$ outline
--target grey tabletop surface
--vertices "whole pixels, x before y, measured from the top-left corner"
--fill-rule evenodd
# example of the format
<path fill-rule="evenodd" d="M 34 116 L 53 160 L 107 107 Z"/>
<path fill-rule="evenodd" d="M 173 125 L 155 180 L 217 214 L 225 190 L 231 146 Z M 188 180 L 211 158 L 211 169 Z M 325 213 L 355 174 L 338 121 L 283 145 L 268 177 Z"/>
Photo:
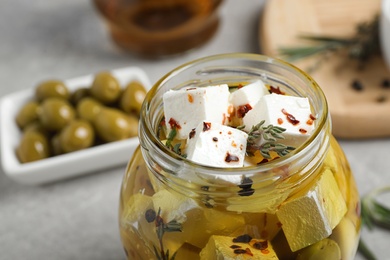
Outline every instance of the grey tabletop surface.
<path fill-rule="evenodd" d="M 185 62 L 207 55 L 230 52 L 250 52 L 259 53 L 258 34 L 258 22 L 265 1 L 246 0 L 244 1 L 226 0 L 220 10 L 222 22 L 217 34 L 206 44 L 190 52 L 165 59 L 155 60 L 140 59 L 117 49 L 110 40 L 103 24 L 90 1 L 70 0 L 66 1 L 54 0 L 19 1 L 0 0 L 0 96 L 31 87 L 42 79 L 53 78 L 67 79 L 104 70 L 133 66 L 137 66 L 146 71 L 151 82 L 154 82 L 170 70 Z M 20 184 L 10 179 L 0 169 L 0 260 L 27 259 L 125 259 L 119 237 L 117 219 L 119 189 L 125 169 L 125 164 L 115 168 L 75 178 L 40 186 L 28 186 Z M 390 138 L 362 140 L 339 140 L 349 160 L 356 179 L 361 196 L 377 187 L 390 184 Z M 371 231 L 363 230 L 363 237 L 380 259 L 390 259 L 390 232 L 378 229 Z M 365 259 L 359 253 L 355 259 Z"/>

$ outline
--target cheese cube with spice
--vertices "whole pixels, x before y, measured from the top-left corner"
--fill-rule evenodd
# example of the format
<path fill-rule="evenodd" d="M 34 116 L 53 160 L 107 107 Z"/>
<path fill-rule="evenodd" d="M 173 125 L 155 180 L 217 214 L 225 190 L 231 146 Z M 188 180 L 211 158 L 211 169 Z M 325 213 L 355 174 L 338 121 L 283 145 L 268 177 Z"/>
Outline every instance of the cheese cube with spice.
<path fill-rule="evenodd" d="M 259 102 L 247 113 L 243 119 L 243 123 L 245 126 L 245 131 L 250 131 L 250 129 L 261 121 L 265 120 L 264 126 L 272 125 L 281 127 L 287 130 L 282 135 L 286 138 L 278 140 L 281 143 L 292 146 L 297 147 L 309 138 L 314 129 L 314 124 L 315 118 L 312 114 L 310 104 L 308 98 L 303 97 L 289 96 L 272 93 L 272 94 L 263 96 Z"/>
<path fill-rule="evenodd" d="M 202 250 L 199 255 L 201 260 L 219 259 L 228 260 L 242 260 L 246 259 L 257 260 L 261 260 L 278 259 L 278 258 L 271 244 L 268 240 L 252 239 L 249 237 L 244 235 L 241 240 L 241 237 L 217 236 L 213 235 L 210 238 L 206 246 Z"/>
<path fill-rule="evenodd" d="M 191 130 L 204 120 L 221 124 L 227 124 L 228 120 L 229 95 L 230 95 L 229 89 L 227 84 L 213 86 L 186 88 L 178 90 L 170 90 L 163 94 L 165 123 L 169 134 L 173 127 L 176 127 L 177 133 L 175 137 L 177 139 L 186 139 Z"/>
<path fill-rule="evenodd" d="M 229 101 L 233 107 L 233 111 L 229 120 L 231 125 L 237 126 L 242 124 L 242 119 L 248 111 L 252 109 L 258 102 L 262 96 L 270 94 L 268 90 L 264 84 L 260 79 L 256 81 L 249 84 L 239 88 L 230 94 Z"/>
<path fill-rule="evenodd" d="M 176 245 L 185 242 L 200 248 L 205 246 L 210 235 L 213 234 L 227 235 L 245 224 L 245 221 L 243 216 L 239 214 L 229 214 L 213 209 L 200 206 L 194 199 L 189 198 L 177 193 L 165 190 L 161 190 L 153 195 L 153 202 L 157 213 L 160 208 L 161 212 L 161 216 L 166 223 L 173 221 L 175 221 L 181 225 L 181 232 L 168 232 L 164 234 L 165 241 L 169 241 L 171 246 L 170 251 L 173 249 L 177 249 Z M 197 231 L 202 230 L 202 232 Z"/>
<path fill-rule="evenodd" d="M 186 153 L 189 160 L 205 165 L 219 167 L 242 167 L 244 162 L 248 134 L 240 130 L 214 122 L 203 121 L 194 129 L 190 133 L 187 142 Z M 241 177 L 239 176 L 239 181 L 241 181 Z"/>
<path fill-rule="evenodd" d="M 347 209 L 345 201 L 331 170 L 324 170 L 314 184 L 307 189 L 302 190 L 295 194 L 282 204 L 276 214 L 279 220 L 282 224 L 282 228 L 290 247 L 293 252 L 322 240 L 332 234 L 332 230 L 338 225 L 346 213 Z"/>

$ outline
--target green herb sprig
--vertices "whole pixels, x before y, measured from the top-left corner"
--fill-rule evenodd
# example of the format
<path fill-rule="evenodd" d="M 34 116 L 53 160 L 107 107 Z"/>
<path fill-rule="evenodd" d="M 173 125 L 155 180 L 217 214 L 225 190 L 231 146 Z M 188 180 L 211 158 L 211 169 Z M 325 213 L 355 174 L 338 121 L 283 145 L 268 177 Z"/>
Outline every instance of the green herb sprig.
<path fill-rule="evenodd" d="M 375 15 L 372 20 L 356 24 L 355 34 L 348 38 L 344 38 L 320 35 L 302 35 L 297 37 L 302 39 L 312 41 L 314 45 L 291 47 L 281 47 L 278 51 L 283 58 L 291 62 L 317 55 L 318 59 L 310 69 L 313 70 L 319 67 L 324 61 L 328 57 L 333 54 L 337 54 L 346 55 L 351 60 L 357 61 L 360 67 L 364 66 L 367 61 L 376 54 L 380 54 L 379 21 L 379 16 Z"/>
<path fill-rule="evenodd" d="M 371 230 L 376 226 L 384 228 L 390 230 L 390 209 L 379 202 L 378 203 L 377 197 L 382 194 L 390 192 L 390 186 L 386 186 L 379 188 L 375 189 L 366 195 L 362 197 L 361 208 L 361 215 L 363 224 L 370 230 Z M 368 247 L 365 243 L 362 238 L 360 238 L 358 250 L 369 260 L 375 260 L 377 259 L 372 251 Z"/>
<path fill-rule="evenodd" d="M 175 220 L 169 221 L 171 222 L 165 223 L 165 222 L 161 216 L 161 208 L 159 208 L 157 215 L 155 219 L 156 230 L 158 238 L 160 245 L 160 250 L 158 250 L 154 245 L 154 252 L 158 260 L 175 260 L 177 250 L 171 257 L 169 249 L 165 251 L 163 243 L 163 235 L 167 232 L 181 232 L 182 230 L 182 225 Z"/>
<path fill-rule="evenodd" d="M 282 134 L 286 129 L 278 126 L 274 126 L 271 124 L 267 126 L 263 126 L 266 120 L 262 120 L 261 122 L 256 125 L 252 126 L 252 127 L 248 134 L 247 143 L 247 148 L 246 152 L 249 156 L 253 156 L 257 149 L 265 159 L 271 159 L 270 151 L 276 152 L 280 156 L 285 156 L 291 151 L 295 149 L 294 147 L 285 145 L 277 142 L 278 139 L 284 139 L 284 136 Z M 242 129 L 246 126 L 239 126 L 238 129 Z M 259 141 L 264 140 L 264 143 Z"/>

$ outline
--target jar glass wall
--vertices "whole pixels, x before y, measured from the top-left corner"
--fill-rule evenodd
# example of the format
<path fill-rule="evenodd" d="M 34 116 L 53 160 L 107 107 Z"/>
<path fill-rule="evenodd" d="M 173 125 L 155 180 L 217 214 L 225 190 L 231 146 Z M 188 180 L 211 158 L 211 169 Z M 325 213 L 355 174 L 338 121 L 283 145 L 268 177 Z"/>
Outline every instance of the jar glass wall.
<path fill-rule="evenodd" d="M 360 201 L 354 180 L 344 153 L 331 133 L 331 125 L 326 100 L 322 91 L 308 75 L 293 66 L 282 61 L 259 55 L 238 53 L 208 57 L 185 64 L 169 73 L 154 85 L 144 101 L 140 124 L 140 146 L 129 163 L 123 181 L 120 200 L 119 219 L 121 237 L 128 259 L 170 259 L 174 254 L 177 259 L 217 259 L 247 257 L 258 259 L 354 259 L 360 232 Z M 312 106 L 312 111 L 316 118 L 316 130 L 306 142 L 285 156 L 268 162 L 240 168 L 216 168 L 196 164 L 178 155 L 164 146 L 157 134 L 163 114 L 162 96 L 167 90 L 195 86 L 199 87 L 225 83 L 232 87 L 255 80 L 260 79 L 270 86 L 277 87 L 288 95 L 308 97 Z M 226 181 L 226 176 L 242 180 L 239 185 Z"/>

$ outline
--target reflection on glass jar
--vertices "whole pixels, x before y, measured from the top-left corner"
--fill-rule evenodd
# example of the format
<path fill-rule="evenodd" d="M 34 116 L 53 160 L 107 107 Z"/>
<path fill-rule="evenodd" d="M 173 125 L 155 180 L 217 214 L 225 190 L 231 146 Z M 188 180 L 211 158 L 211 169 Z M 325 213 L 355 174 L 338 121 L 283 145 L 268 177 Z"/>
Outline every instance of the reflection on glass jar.
<path fill-rule="evenodd" d="M 120 233 L 125 251 L 129 259 L 181 259 L 243 259 L 247 257 L 255 259 L 353 259 L 356 252 L 360 231 L 360 202 L 354 179 L 345 156 L 331 132 L 331 125 L 326 101 L 322 91 L 308 75 L 287 63 L 259 55 L 249 54 L 229 54 L 208 57 L 186 64 L 176 69 L 158 81 L 148 94 L 143 106 L 140 127 L 140 146 L 129 163 L 122 184 L 119 213 Z M 159 139 L 157 134 L 163 113 L 162 95 L 169 89 L 177 89 L 190 86 L 204 86 L 225 83 L 233 86 L 261 78 L 268 85 L 277 86 L 288 95 L 304 96 L 309 98 L 316 121 L 316 128 L 313 134 L 304 144 L 285 156 L 265 163 L 239 168 L 215 168 L 196 164 L 167 149 Z M 224 180 L 226 175 L 243 179 L 241 185 L 235 185 Z"/>
<path fill-rule="evenodd" d="M 180 53 L 191 49 L 207 42 L 215 33 L 219 25 L 218 8 L 223 0 L 93 0 L 96 7 L 103 16 L 107 24 L 113 40 L 119 46 L 134 53 L 145 57 L 154 58 Z"/>

